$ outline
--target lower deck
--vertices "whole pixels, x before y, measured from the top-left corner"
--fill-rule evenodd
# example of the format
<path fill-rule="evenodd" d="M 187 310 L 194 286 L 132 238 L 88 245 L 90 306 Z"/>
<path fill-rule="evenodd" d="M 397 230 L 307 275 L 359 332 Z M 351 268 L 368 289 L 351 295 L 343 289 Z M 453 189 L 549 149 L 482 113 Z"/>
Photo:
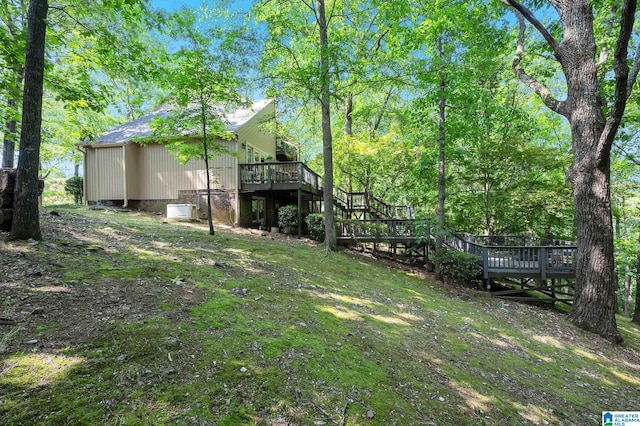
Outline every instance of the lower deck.
<path fill-rule="evenodd" d="M 522 237 L 492 236 L 490 241 L 485 237 L 478 237 L 449 234 L 444 237 L 444 247 L 470 254 L 477 257 L 482 267 L 482 277 L 486 289 L 491 291 L 492 296 L 517 300 L 532 300 L 541 296 L 544 301 L 572 304 L 577 258 L 577 246 L 572 242 L 555 241 L 551 242 Z M 429 246 L 434 247 L 435 236 L 431 234 L 428 224 L 413 220 L 389 219 L 377 219 L 365 221 L 344 221 L 341 225 L 338 241 L 343 244 L 373 244 L 376 249 L 396 250 L 398 246 L 409 248 L 413 253 L 424 253 L 425 263 L 429 258 Z M 516 242 L 522 245 L 493 245 L 492 241 L 508 243 Z M 421 247 L 417 252 L 414 247 Z"/>

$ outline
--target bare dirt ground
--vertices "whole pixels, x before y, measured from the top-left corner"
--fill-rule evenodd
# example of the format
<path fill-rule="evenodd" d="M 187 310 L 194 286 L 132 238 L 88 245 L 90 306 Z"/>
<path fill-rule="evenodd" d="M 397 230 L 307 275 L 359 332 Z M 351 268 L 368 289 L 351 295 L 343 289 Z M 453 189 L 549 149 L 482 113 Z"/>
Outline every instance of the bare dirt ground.
<path fill-rule="evenodd" d="M 107 234 L 105 247 L 91 245 L 85 238 L 90 227 L 97 226 L 107 227 L 109 223 L 96 223 L 68 215 L 58 216 L 45 213 L 40 216 L 44 241 L 4 242 L 7 233 L 0 233 L 0 353 L 38 348 L 61 349 L 70 345 L 78 345 L 100 336 L 111 321 L 122 320 L 131 322 L 159 315 L 174 317 L 188 314 L 188 309 L 201 303 L 205 297 L 204 290 L 185 283 L 175 284 L 170 281 L 151 286 L 147 285 L 141 280 L 135 284 L 123 285 L 123 281 L 117 278 L 108 279 L 89 285 L 79 282 L 64 280 L 64 275 L 70 266 L 82 268 L 83 258 L 104 251 L 117 251 L 121 240 L 115 233 L 111 238 Z M 142 246 L 148 243 L 134 233 L 128 236 L 127 241 L 137 243 Z M 160 307 L 167 304 L 176 304 L 185 309 L 176 309 L 168 312 Z M 47 333 L 37 333 L 44 329 Z"/>

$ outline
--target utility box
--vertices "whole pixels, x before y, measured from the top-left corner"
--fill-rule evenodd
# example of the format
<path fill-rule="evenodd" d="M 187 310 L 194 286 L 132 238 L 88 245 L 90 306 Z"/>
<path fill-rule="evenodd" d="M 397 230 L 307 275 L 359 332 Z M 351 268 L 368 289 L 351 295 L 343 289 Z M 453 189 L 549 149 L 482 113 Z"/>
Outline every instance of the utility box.
<path fill-rule="evenodd" d="M 192 221 L 197 220 L 197 206 L 194 204 L 167 204 L 167 220 L 175 220 Z"/>

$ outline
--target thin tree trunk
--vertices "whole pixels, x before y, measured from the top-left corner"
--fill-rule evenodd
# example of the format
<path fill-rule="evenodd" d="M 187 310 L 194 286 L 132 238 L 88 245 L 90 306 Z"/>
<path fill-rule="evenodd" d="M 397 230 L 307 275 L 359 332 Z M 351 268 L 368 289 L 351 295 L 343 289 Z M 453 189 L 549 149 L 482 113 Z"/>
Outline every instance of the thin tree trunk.
<path fill-rule="evenodd" d="M 14 116 L 5 124 L 5 129 L 2 150 L 2 166 L 10 169 L 14 167 L 14 159 L 15 155 L 18 125 L 18 121 L 17 117 L 19 117 L 18 104 L 14 99 L 9 99 L 7 102 L 7 111 Z M 21 64 L 17 64 L 10 69 L 16 74 L 14 89 L 9 92 L 9 96 L 17 96 L 21 91 L 24 78 L 24 68 Z"/>
<path fill-rule="evenodd" d="M 344 104 L 344 135 L 352 135 L 353 133 L 352 129 L 353 121 L 352 115 L 353 109 L 353 97 L 352 93 L 348 93 L 345 99 Z"/>
<path fill-rule="evenodd" d="M 39 221 L 39 211 L 38 207 L 39 185 L 38 177 L 40 156 L 44 66 L 45 60 L 44 53 L 45 49 L 46 19 L 48 8 L 48 0 L 31 0 L 29 4 L 24 87 L 21 134 L 19 152 L 20 152 L 16 176 L 15 201 L 14 216 L 10 238 L 16 240 L 22 240 L 31 239 L 38 240 L 42 238 Z"/>
<path fill-rule="evenodd" d="M 201 96 L 201 115 L 203 135 L 203 147 L 205 167 L 206 178 L 207 194 L 207 217 L 210 235 L 215 235 L 212 216 L 211 187 L 211 181 L 209 164 L 207 130 L 206 108 L 204 96 Z"/>
<path fill-rule="evenodd" d="M 10 120 L 5 125 L 5 129 L 3 141 L 2 164 L 2 168 L 14 168 L 15 146 L 17 127 L 17 120 Z M 14 111 L 16 106 L 15 100 L 9 100 L 7 103 L 8 111 Z"/>
<path fill-rule="evenodd" d="M 343 131 L 345 136 L 351 136 L 353 131 L 353 121 L 352 117 L 353 107 L 353 94 L 349 92 L 344 102 L 344 127 Z M 344 163 L 345 181 L 345 191 L 349 193 L 353 192 L 352 178 L 351 173 L 351 168 L 349 162 Z M 346 147 L 348 152 L 350 142 L 351 141 L 347 138 L 345 142 Z"/>
<path fill-rule="evenodd" d="M 337 239 L 335 225 L 333 198 L 333 190 L 334 186 L 333 179 L 332 140 L 330 106 L 330 87 L 328 39 L 328 28 L 327 24 L 324 0 L 317 0 L 317 11 L 320 40 L 320 60 L 321 88 L 320 99 L 322 114 L 323 151 L 324 177 L 323 197 L 324 205 L 325 247 L 328 251 L 335 251 L 337 248 Z"/>
<path fill-rule="evenodd" d="M 488 236 L 492 235 L 492 218 L 490 209 L 489 205 L 489 201 L 490 181 L 489 183 L 490 175 L 486 170 L 484 173 L 483 192 L 482 203 L 483 201 L 484 219 L 484 235 Z"/>
<path fill-rule="evenodd" d="M 444 242 L 445 216 L 445 200 L 446 196 L 445 185 L 445 136 L 446 114 L 445 83 L 444 72 L 441 68 L 439 74 L 439 114 L 438 135 L 437 140 L 439 157 L 438 168 L 438 194 L 436 214 L 436 218 L 438 229 L 436 235 L 435 250 L 436 254 L 435 271 L 435 278 L 443 281 L 444 275 L 442 264 L 444 250 L 443 246 Z M 437 50 L 440 61 L 440 67 L 444 67 L 442 36 L 437 39 Z"/>
<path fill-rule="evenodd" d="M 626 265 L 625 268 L 624 286 L 623 299 L 623 313 L 625 317 L 629 317 L 630 315 L 631 289 L 632 285 L 632 278 L 630 274 L 630 269 L 629 265 Z"/>
<path fill-rule="evenodd" d="M 14 168 L 15 146 L 15 140 L 17 127 L 17 123 L 15 120 L 6 123 L 4 136 L 3 141 L 2 164 L 2 168 Z"/>
<path fill-rule="evenodd" d="M 632 322 L 636 324 L 640 325 L 640 234 L 639 237 L 637 247 L 636 270 L 636 286 L 635 307 L 634 314 L 632 318 Z"/>

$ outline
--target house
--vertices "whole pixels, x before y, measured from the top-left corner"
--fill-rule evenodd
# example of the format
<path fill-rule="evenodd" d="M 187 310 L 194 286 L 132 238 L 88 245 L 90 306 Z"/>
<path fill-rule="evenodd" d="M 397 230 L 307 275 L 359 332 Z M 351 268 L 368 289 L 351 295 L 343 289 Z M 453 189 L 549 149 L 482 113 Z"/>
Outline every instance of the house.
<path fill-rule="evenodd" d="M 319 204 L 322 197 L 322 183 L 320 177 L 302 163 L 295 161 L 295 149 L 266 131 L 264 124 L 275 119 L 275 102 L 271 100 L 258 100 L 249 105 L 226 113 L 227 129 L 233 133 L 233 140 L 219 140 L 235 155 L 223 154 L 210 161 L 212 188 L 212 211 L 215 221 L 246 227 L 266 227 L 277 226 L 277 208 L 289 204 L 298 204 L 301 216 L 306 212 L 319 211 Z M 106 132 L 94 140 L 78 144 L 84 155 L 85 199 L 88 204 L 116 205 L 151 211 L 165 211 L 167 204 L 196 204 L 199 217 L 206 217 L 206 172 L 203 160 L 192 160 L 182 165 L 161 143 L 153 142 L 150 124 L 155 117 L 168 115 L 168 107 L 161 107 L 156 111 Z M 143 144 L 136 141 L 146 138 L 147 142 Z"/>

